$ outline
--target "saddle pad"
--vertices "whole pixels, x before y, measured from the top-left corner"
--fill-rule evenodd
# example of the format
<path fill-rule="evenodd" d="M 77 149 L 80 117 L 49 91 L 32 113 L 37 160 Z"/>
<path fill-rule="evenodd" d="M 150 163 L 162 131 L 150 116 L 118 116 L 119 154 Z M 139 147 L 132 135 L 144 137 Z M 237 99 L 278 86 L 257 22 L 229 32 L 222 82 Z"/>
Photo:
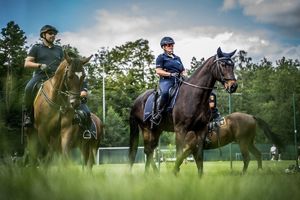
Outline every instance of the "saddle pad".
<path fill-rule="evenodd" d="M 152 110 L 154 99 L 154 93 L 151 93 L 147 99 L 146 103 L 145 104 L 144 111 L 144 115 L 143 120 L 144 122 L 149 119 L 152 115 Z"/>
<path fill-rule="evenodd" d="M 98 134 L 96 126 L 96 122 L 95 124 L 94 119 L 92 119 L 91 130 L 91 132 L 94 138 L 97 139 Z"/>
<path fill-rule="evenodd" d="M 153 104 L 154 102 L 155 93 L 154 92 L 150 94 L 146 101 L 144 108 L 144 115 L 143 120 L 144 122 L 148 120 L 152 115 Z M 172 110 L 174 106 L 178 95 L 179 89 L 180 88 L 177 88 L 173 97 L 167 106 L 166 112 L 167 111 L 168 112 L 172 112 Z"/>

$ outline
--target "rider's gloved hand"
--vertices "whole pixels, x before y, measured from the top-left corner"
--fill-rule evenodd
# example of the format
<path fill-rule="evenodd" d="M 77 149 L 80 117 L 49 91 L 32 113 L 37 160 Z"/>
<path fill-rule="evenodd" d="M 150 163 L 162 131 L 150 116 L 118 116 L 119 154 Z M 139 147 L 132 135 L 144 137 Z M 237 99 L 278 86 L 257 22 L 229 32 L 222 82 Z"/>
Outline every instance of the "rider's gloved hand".
<path fill-rule="evenodd" d="M 170 77 L 178 77 L 179 75 L 179 73 L 175 72 L 171 73 L 170 72 Z"/>
<path fill-rule="evenodd" d="M 39 68 L 43 71 L 47 70 L 48 68 L 49 67 L 45 64 L 40 64 Z"/>

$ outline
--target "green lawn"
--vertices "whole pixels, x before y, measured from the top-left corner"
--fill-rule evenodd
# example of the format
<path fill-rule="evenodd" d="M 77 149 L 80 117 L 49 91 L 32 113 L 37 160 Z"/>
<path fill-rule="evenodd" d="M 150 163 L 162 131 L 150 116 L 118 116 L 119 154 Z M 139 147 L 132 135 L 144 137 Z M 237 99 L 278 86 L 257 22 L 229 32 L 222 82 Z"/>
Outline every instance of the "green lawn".
<path fill-rule="evenodd" d="M 110 200 L 114 199 L 129 200 L 139 199 L 148 200 L 168 199 L 177 200 L 204 199 L 202 200 L 212 199 L 225 200 L 247 199 L 264 200 L 268 199 L 277 200 L 291 200 L 300 198 L 300 173 L 292 174 L 287 174 L 283 171 L 291 164 L 295 164 L 295 161 L 263 161 L 264 170 L 256 171 L 257 165 L 256 161 L 251 161 L 247 175 L 241 175 L 242 162 L 238 161 L 233 162 L 233 170 L 230 169 L 230 162 L 204 162 L 204 173 L 203 178 L 199 179 L 196 172 L 196 167 L 194 163 L 183 164 L 181 168 L 180 174 L 176 177 L 171 173 L 174 163 L 162 163 L 160 176 L 153 173 L 144 174 L 144 164 L 136 164 L 130 173 L 127 165 L 110 164 L 95 166 L 92 172 L 86 170 L 82 171 L 81 166 L 76 165 L 64 166 L 52 166 L 47 169 L 41 168 L 34 169 L 30 168 L 23 168 L 12 165 L 0 165 L 0 199 L 6 200 L 11 199 L 49 199 L 53 200 L 62 199 L 70 199 L 74 200 L 81 199 L 101 199 Z"/>

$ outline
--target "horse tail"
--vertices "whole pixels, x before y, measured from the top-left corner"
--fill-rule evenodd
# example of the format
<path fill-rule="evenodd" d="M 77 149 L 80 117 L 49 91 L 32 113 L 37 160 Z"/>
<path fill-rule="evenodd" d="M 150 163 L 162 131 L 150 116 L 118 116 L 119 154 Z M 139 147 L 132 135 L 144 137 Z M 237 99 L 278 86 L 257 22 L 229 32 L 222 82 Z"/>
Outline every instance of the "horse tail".
<path fill-rule="evenodd" d="M 132 167 L 135 160 L 136 155 L 138 147 L 139 139 L 139 129 L 138 124 L 136 119 L 131 112 L 130 119 L 130 139 L 129 156 L 128 154 L 129 158 L 130 167 Z"/>
<path fill-rule="evenodd" d="M 278 135 L 273 132 L 272 132 L 270 127 L 267 123 L 267 122 L 260 118 L 255 116 L 253 116 L 256 121 L 258 125 L 263 131 L 267 138 L 273 142 L 278 148 L 282 148 L 283 150 L 284 146 L 284 145 L 282 141 L 279 136 L 280 135 Z"/>

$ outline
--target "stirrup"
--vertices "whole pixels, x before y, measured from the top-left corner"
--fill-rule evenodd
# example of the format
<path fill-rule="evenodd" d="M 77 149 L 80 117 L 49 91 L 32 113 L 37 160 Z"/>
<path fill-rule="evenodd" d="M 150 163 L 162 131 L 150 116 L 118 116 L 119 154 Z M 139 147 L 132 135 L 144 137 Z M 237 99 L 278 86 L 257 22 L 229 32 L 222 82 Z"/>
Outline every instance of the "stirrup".
<path fill-rule="evenodd" d="M 24 119 L 23 126 L 26 127 L 32 127 L 33 125 L 32 121 L 30 117 L 26 116 Z"/>
<path fill-rule="evenodd" d="M 162 115 L 159 113 L 157 114 L 153 117 L 151 118 L 151 122 L 156 125 L 159 125 L 162 119 Z"/>
<path fill-rule="evenodd" d="M 85 130 L 83 133 L 83 138 L 86 139 L 91 139 L 91 132 L 89 130 Z"/>

